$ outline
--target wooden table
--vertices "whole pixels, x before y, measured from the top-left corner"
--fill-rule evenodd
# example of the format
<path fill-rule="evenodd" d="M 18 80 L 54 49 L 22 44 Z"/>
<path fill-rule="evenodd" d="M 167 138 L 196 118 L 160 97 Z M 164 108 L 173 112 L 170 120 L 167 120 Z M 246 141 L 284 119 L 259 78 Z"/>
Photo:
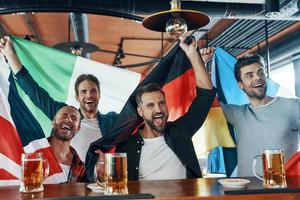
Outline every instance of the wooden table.
<path fill-rule="evenodd" d="M 192 199 L 223 200 L 239 200 L 237 199 L 250 200 L 270 199 L 275 200 L 293 200 L 300 199 L 300 193 L 275 193 L 267 194 L 235 195 L 225 195 L 223 190 L 229 190 L 228 188 L 224 188 L 218 183 L 218 179 L 212 178 L 205 179 L 175 180 L 169 181 L 132 181 L 128 183 L 129 194 L 149 193 L 153 194 L 158 199 L 187 199 L 192 200 Z M 19 191 L 17 186 L 0 187 L 0 199 L 20 199 L 43 198 L 52 198 L 73 197 L 99 196 L 99 193 L 94 193 L 87 188 L 85 183 L 80 183 L 76 184 L 67 184 L 45 185 L 43 192 L 23 195 Z M 245 188 L 252 189 L 257 189 L 261 188 L 261 181 L 252 177 L 248 179 L 252 182 Z M 300 188 L 300 178 L 288 178 L 288 188 Z"/>

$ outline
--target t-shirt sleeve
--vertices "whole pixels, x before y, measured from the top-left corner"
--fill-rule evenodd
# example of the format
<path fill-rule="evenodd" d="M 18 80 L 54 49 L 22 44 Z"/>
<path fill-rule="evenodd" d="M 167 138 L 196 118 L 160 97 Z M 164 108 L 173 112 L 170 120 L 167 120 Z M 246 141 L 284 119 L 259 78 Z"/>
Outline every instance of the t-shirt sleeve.
<path fill-rule="evenodd" d="M 234 109 L 235 111 L 235 106 L 230 104 L 225 104 L 221 103 L 221 106 L 222 108 L 227 122 L 233 125 L 234 125 L 235 119 L 235 114 Z"/>

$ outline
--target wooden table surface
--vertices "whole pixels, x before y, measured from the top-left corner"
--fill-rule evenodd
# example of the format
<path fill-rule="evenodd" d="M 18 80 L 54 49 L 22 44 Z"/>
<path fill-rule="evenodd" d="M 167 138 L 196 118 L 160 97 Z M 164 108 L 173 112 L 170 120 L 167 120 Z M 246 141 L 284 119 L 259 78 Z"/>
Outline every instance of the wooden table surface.
<path fill-rule="evenodd" d="M 241 199 L 246 200 L 258 200 L 262 199 L 283 200 L 300 200 L 300 193 L 283 193 L 236 195 L 228 195 L 224 194 L 224 190 L 234 190 L 232 189 L 225 188 L 218 183 L 218 179 L 214 178 L 209 178 L 205 179 L 174 180 L 162 181 L 130 181 L 128 184 L 129 193 L 131 194 L 150 193 L 154 195 L 156 199 L 190 199 L 228 200 L 226 199 L 235 200 Z M 81 197 L 94 196 L 98 196 L 102 194 L 92 192 L 92 191 L 87 188 L 85 183 L 79 183 L 75 184 L 60 184 L 44 185 L 44 191 L 39 193 L 25 194 L 26 195 L 20 193 L 17 186 L 0 187 L 0 199 L 20 199 L 43 198 Z M 247 185 L 246 189 L 258 189 L 262 188 L 261 181 L 253 177 L 247 177 L 252 182 Z M 288 188 L 300 188 L 300 178 L 293 177 L 295 178 L 288 178 Z"/>

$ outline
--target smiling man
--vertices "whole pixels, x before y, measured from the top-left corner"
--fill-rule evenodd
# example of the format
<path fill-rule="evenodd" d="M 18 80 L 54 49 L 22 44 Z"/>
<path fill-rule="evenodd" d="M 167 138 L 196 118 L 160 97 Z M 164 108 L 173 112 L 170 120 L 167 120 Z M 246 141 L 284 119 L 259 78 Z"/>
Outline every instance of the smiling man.
<path fill-rule="evenodd" d="M 80 103 L 81 128 L 72 141 L 71 144 L 76 150 L 80 157 L 84 162 L 90 144 L 103 136 L 108 135 L 111 128 L 118 115 L 114 112 L 110 112 L 104 115 L 99 112 L 98 105 L 101 97 L 100 84 L 98 79 L 93 74 L 82 74 L 76 79 L 75 86 L 76 100 Z M 20 61 L 15 53 L 11 40 L 8 36 L 5 36 L 0 39 L 0 52 L 4 55 L 12 70 L 18 83 L 36 106 L 43 111 L 46 116 L 52 121 L 59 109 L 66 105 L 65 103 L 54 100 L 48 93 L 48 92 L 39 86 L 36 80 L 34 80 L 30 74 Z"/>
<path fill-rule="evenodd" d="M 222 105 L 222 107 L 228 122 L 233 125 L 237 135 L 237 141 L 238 170 L 237 172 L 238 176 L 253 176 L 252 169 L 252 162 L 255 155 L 260 155 L 263 149 L 283 149 L 286 161 L 298 150 L 298 139 L 300 124 L 300 103 L 299 99 L 292 99 L 280 97 L 271 97 L 266 95 L 267 87 L 266 77 L 264 71 L 265 64 L 263 58 L 258 55 L 248 55 L 238 59 L 234 69 L 234 74 L 239 87 L 245 92 L 251 104 L 241 105 Z"/>
<path fill-rule="evenodd" d="M 52 122 L 52 130 L 51 135 L 48 139 L 53 152 L 62 169 L 64 174 L 65 174 L 66 182 L 79 182 L 83 180 L 83 175 L 85 171 L 85 167 L 83 162 L 80 159 L 75 149 L 70 146 L 70 143 L 72 139 L 80 129 L 80 114 L 78 110 L 74 107 L 70 106 L 64 106 L 59 109 L 54 118 Z"/>

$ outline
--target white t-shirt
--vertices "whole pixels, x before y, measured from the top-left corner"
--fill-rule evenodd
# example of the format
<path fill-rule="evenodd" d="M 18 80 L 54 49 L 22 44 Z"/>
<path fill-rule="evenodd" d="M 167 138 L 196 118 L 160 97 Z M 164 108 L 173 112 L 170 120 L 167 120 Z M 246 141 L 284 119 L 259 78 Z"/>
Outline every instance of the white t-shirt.
<path fill-rule="evenodd" d="M 139 180 L 156 180 L 177 179 L 186 179 L 186 169 L 185 167 L 175 154 L 168 146 L 165 141 L 165 140 L 163 135 L 158 137 L 152 138 L 144 138 L 144 144 L 142 147 L 141 156 L 139 166 Z"/>
<path fill-rule="evenodd" d="M 98 122 L 97 118 L 93 119 L 82 119 L 81 122 L 81 128 L 80 130 L 71 141 L 71 146 L 75 149 L 79 156 L 82 161 L 85 162 L 86 155 L 89 147 L 91 143 L 97 140 L 102 137 L 102 135 Z"/>
<path fill-rule="evenodd" d="M 69 172 L 70 170 L 70 166 L 68 165 L 64 165 L 66 164 L 59 163 L 62 169 L 65 176 L 65 181 L 62 182 L 66 182 L 68 179 Z"/>

